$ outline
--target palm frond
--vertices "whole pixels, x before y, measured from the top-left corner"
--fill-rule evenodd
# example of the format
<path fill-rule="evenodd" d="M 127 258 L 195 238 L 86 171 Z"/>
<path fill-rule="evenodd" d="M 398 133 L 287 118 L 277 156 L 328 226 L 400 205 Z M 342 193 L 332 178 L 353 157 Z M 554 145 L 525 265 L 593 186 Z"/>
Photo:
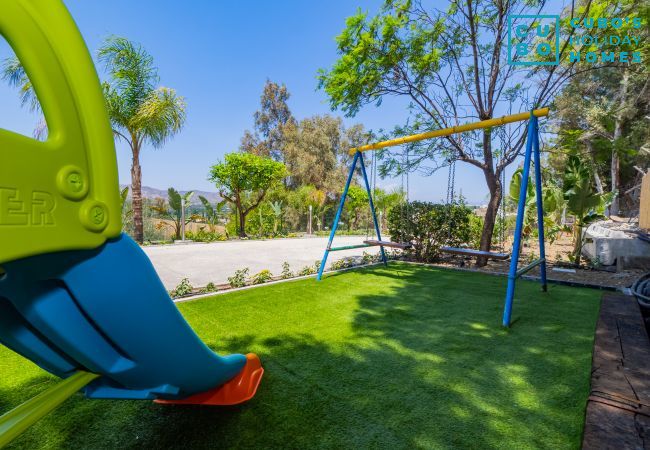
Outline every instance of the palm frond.
<path fill-rule="evenodd" d="M 153 59 L 140 44 L 134 43 L 123 37 L 112 36 L 107 39 L 98 52 L 98 58 L 110 75 L 112 80 L 110 87 L 122 100 L 121 109 L 126 116 L 131 116 L 135 113 L 139 106 L 155 87 L 159 79 L 157 70 L 153 63 Z"/>
<path fill-rule="evenodd" d="M 23 84 L 27 77 L 23 67 L 16 55 L 7 58 L 3 60 L 2 65 L 2 79 L 7 82 L 13 87 L 17 87 Z"/>
<path fill-rule="evenodd" d="M 114 129 L 121 130 L 127 129 L 129 120 L 128 111 L 125 101 L 113 87 L 108 82 L 102 83 L 102 87 L 108 114 Z"/>
<path fill-rule="evenodd" d="M 175 90 L 169 88 L 161 87 L 150 92 L 145 101 L 141 104 L 136 113 L 131 119 L 129 123 L 130 127 L 140 130 L 144 138 L 150 142 L 154 147 L 160 147 L 171 137 L 181 129 L 186 119 L 186 103 L 184 98 L 176 94 Z"/>
<path fill-rule="evenodd" d="M 211 218 L 215 217 L 215 211 L 211 204 L 210 203 L 204 196 L 200 195 L 199 194 L 199 199 L 201 202 L 205 210 L 208 217 Z"/>
<path fill-rule="evenodd" d="M 17 56 L 13 55 L 3 60 L 0 71 L 0 77 L 12 87 L 18 87 L 21 104 L 23 106 L 28 105 L 30 111 L 35 112 L 41 112 L 41 106 L 35 93 L 34 88 L 22 64 Z"/>
<path fill-rule="evenodd" d="M 44 116 L 41 115 L 38 122 L 35 127 L 33 134 L 34 139 L 41 141 L 45 141 L 48 136 L 48 127 L 46 122 Z"/>

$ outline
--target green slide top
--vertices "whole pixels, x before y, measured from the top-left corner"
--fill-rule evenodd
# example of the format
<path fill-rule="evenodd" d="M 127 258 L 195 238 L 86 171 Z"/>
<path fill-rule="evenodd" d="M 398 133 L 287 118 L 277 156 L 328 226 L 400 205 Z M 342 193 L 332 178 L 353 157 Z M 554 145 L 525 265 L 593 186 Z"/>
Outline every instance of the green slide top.
<path fill-rule="evenodd" d="M 3 0 L 0 18 L 0 33 L 15 51 L 32 83 L 43 110 L 48 127 L 48 140 L 42 142 L 0 128 L 0 263 L 38 254 L 67 250 L 95 248 L 121 233 L 121 223 L 116 160 L 113 136 L 97 74 L 88 51 L 74 22 L 61 2 L 46 0 Z"/>

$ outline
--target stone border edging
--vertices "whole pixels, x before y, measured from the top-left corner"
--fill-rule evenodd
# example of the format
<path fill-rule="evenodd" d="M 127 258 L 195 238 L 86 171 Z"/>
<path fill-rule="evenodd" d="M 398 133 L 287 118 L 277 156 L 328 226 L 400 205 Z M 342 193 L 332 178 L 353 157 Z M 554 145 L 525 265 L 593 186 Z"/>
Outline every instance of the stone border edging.
<path fill-rule="evenodd" d="M 179 303 L 196 300 L 223 294 L 257 288 L 264 286 L 294 281 L 311 278 L 315 278 L 317 274 L 306 275 L 271 281 L 265 283 L 255 284 L 237 288 L 224 289 L 222 290 L 173 299 L 173 303 Z M 382 264 L 382 261 L 373 263 L 340 269 L 327 271 L 324 274 L 333 274 L 362 268 L 366 268 Z"/>

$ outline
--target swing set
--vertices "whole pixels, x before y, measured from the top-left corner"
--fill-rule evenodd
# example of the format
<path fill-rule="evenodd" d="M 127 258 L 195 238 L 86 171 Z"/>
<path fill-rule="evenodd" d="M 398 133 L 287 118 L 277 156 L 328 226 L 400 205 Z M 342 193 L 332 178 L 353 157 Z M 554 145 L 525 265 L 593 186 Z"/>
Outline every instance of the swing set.
<path fill-rule="evenodd" d="M 371 189 L 367 174 L 363 153 L 389 147 L 481 129 L 490 128 L 528 120 L 527 135 L 522 176 L 512 252 L 506 253 L 455 247 L 442 247 L 441 252 L 470 257 L 484 257 L 501 261 L 510 259 L 508 279 L 502 322 L 504 327 L 510 327 L 516 280 L 534 268 L 540 266 L 541 283 L 543 292 L 547 290 L 545 248 L 544 241 L 541 168 L 540 161 L 538 118 L 548 116 L 549 108 L 541 108 L 522 113 L 495 118 L 383 141 L 349 149 L 349 153 L 353 158 L 345 185 L 333 223 L 326 248 L 320 265 L 317 280 L 321 280 L 326 263 L 330 252 L 376 246 L 380 246 L 381 261 L 387 266 L 387 260 L 384 248 L 409 249 L 412 243 L 401 243 L 382 240 L 380 228 L 377 218 Z M 354 176 L 358 164 L 366 190 L 376 235 L 376 239 L 365 239 L 362 244 L 332 247 L 350 185 Z M 540 257 L 522 268 L 518 268 L 521 246 L 521 239 L 528 182 L 530 175 L 530 165 L 534 160 L 537 215 Z M 451 203 L 454 199 L 453 189 L 455 160 L 451 160 L 447 201 Z M 505 222 L 505 205 L 502 203 L 501 216 Z"/>

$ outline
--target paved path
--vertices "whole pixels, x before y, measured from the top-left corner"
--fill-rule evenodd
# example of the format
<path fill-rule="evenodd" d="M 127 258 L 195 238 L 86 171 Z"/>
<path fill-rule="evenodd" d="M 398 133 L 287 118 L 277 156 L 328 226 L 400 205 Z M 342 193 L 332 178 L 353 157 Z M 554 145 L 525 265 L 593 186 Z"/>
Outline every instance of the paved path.
<path fill-rule="evenodd" d="M 184 278 L 189 278 L 191 284 L 196 287 L 202 287 L 211 282 L 218 284 L 227 282 L 227 277 L 232 276 L 236 270 L 248 267 L 252 275 L 266 268 L 276 275 L 281 274 L 283 261 L 289 262 L 292 271 L 296 272 L 306 266 L 321 260 L 327 241 L 325 237 L 306 238 L 218 242 L 214 243 L 194 243 L 144 247 L 145 253 L 149 256 L 166 288 L 171 290 Z M 331 253 L 328 259 L 328 267 L 331 262 L 345 257 L 362 255 L 363 251 L 374 254 L 379 251 L 377 247 L 371 247 Z M 342 245 L 361 244 L 364 237 L 339 236 L 335 238 L 334 245 L 338 246 Z"/>

